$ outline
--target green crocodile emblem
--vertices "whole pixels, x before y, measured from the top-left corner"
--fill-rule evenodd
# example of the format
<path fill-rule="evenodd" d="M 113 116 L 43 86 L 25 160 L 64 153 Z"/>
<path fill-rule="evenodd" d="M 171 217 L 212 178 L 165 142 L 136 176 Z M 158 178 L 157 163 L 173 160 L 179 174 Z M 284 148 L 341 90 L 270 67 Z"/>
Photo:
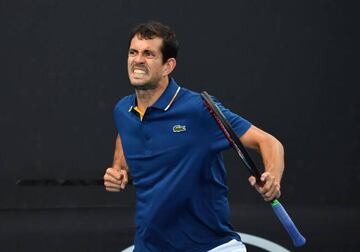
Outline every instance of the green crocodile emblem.
<path fill-rule="evenodd" d="M 174 125 L 173 128 L 173 132 L 178 133 L 178 132 L 182 132 L 186 131 L 186 126 L 184 125 Z"/>

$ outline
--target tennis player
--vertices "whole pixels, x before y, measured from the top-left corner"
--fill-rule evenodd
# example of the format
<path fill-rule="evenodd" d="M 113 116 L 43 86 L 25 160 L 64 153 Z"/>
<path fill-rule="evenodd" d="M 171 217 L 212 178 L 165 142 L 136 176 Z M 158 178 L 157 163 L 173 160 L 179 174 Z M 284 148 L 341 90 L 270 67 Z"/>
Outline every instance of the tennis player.
<path fill-rule="evenodd" d="M 124 97 L 117 103 L 114 109 L 115 124 L 118 131 L 113 166 L 107 169 L 103 179 L 107 191 L 118 192 L 125 188 L 128 181 L 128 173 L 131 174 L 136 192 L 136 231 L 134 242 L 136 252 L 159 251 L 210 251 L 214 252 L 227 251 L 235 252 L 246 251 L 244 244 L 229 222 L 229 207 L 227 195 L 226 172 L 221 152 L 231 147 L 223 133 L 203 103 L 200 94 L 189 90 L 179 85 L 170 75 L 176 67 L 178 46 L 175 34 L 169 27 L 157 22 L 148 22 L 135 27 L 130 37 L 128 53 L 128 73 L 130 82 L 135 90 L 134 94 Z M 266 171 L 261 176 L 264 186 L 258 187 L 253 176 L 249 178 L 250 184 L 256 188 L 266 202 L 280 196 L 280 183 L 284 168 L 284 152 L 281 143 L 271 135 L 256 127 L 240 116 L 223 107 L 219 102 L 219 107 L 227 118 L 245 146 L 259 151 Z"/>

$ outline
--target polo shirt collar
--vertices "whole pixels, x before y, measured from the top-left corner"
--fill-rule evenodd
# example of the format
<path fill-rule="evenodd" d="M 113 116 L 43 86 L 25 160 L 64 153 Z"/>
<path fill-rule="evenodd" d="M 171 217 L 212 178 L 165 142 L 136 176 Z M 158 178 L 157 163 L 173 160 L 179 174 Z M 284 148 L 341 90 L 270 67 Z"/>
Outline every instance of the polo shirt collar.
<path fill-rule="evenodd" d="M 159 98 L 151 107 L 162 109 L 165 111 L 169 108 L 175 99 L 180 89 L 180 88 L 177 84 L 173 78 L 171 78 L 167 87 L 160 97 Z"/>
<path fill-rule="evenodd" d="M 159 98 L 151 107 L 164 110 L 164 111 L 168 110 L 174 101 L 180 89 L 180 87 L 173 78 L 171 78 L 168 85 L 162 94 Z M 129 113 L 136 105 L 137 107 L 136 96 L 135 93 L 132 97 L 132 103 L 129 109 Z"/>

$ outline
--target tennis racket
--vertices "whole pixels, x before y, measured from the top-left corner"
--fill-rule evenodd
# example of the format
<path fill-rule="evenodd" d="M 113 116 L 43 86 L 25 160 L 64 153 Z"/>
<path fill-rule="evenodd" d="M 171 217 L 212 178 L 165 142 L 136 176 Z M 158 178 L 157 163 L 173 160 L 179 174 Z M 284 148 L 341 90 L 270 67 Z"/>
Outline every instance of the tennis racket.
<path fill-rule="evenodd" d="M 206 91 L 202 91 L 201 95 L 207 108 L 216 121 L 226 137 L 238 154 L 243 162 L 245 166 L 249 171 L 251 175 L 255 177 L 257 182 L 261 186 L 260 181 L 261 174 L 250 157 L 242 143 L 237 135 L 230 125 L 226 118 L 211 97 Z M 306 240 L 301 234 L 293 222 L 280 202 L 276 198 L 271 203 L 272 208 L 285 229 L 287 231 L 293 242 L 294 246 L 299 247 L 305 244 Z"/>

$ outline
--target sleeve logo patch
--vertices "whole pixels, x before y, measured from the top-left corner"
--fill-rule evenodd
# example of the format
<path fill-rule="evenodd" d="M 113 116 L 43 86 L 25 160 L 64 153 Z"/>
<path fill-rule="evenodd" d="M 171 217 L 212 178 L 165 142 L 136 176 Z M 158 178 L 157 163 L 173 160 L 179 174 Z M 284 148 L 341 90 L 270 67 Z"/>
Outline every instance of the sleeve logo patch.
<path fill-rule="evenodd" d="M 186 131 L 186 126 L 184 125 L 174 125 L 173 128 L 173 132 L 176 133 L 182 132 Z"/>

